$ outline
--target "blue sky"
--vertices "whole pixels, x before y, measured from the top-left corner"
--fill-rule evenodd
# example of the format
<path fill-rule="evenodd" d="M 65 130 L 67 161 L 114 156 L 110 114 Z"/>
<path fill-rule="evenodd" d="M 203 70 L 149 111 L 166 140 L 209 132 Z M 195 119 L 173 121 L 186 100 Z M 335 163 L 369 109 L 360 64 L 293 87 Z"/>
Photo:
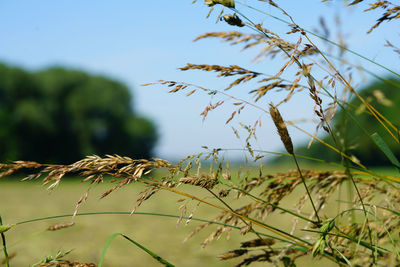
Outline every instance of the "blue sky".
<path fill-rule="evenodd" d="M 243 141 L 237 139 L 232 131 L 231 126 L 237 127 L 238 123 L 251 124 L 259 118 L 263 123 L 254 148 L 269 150 L 278 150 L 282 148 L 269 117 L 257 110 L 248 109 L 230 125 L 224 125 L 232 110 L 232 105 L 215 111 L 203 122 L 200 114 L 207 104 L 216 100 L 205 94 L 197 93 L 189 97 L 179 94 L 167 94 L 168 88 L 159 86 L 143 87 L 139 85 L 163 79 L 188 82 L 214 89 L 222 89 L 230 80 L 216 79 L 214 74 L 195 71 L 183 72 L 176 69 L 189 63 L 229 65 L 234 64 L 269 74 L 275 74 L 283 62 L 282 58 L 255 63 L 250 61 L 258 51 L 241 52 L 240 47 L 227 45 L 215 40 L 204 40 L 193 43 L 195 37 L 205 32 L 238 30 L 221 22 L 216 24 L 216 16 L 220 9 L 216 8 L 211 18 L 205 19 L 209 9 L 200 1 L 191 5 L 192 0 L 168 1 L 141 1 L 121 0 L 117 1 L 93 0 L 80 1 L 74 0 L 42 0 L 38 1 L 24 0 L 1 0 L 0 5 L 0 61 L 32 70 L 58 65 L 85 70 L 92 73 L 108 75 L 125 83 L 131 88 L 134 95 L 133 105 L 137 112 L 151 118 L 159 128 L 160 140 L 156 149 L 156 155 L 168 159 L 175 159 L 203 151 L 200 146 L 232 148 L 243 148 Z M 276 0 L 302 27 L 312 30 L 318 27 L 318 20 L 322 15 L 330 28 L 335 29 L 335 14 L 340 17 L 345 40 L 350 48 L 396 70 L 399 57 L 383 46 L 386 40 L 399 45 L 399 33 L 395 27 L 399 22 L 384 24 L 371 34 L 366 36 L 366 32 L 380 13 L 376 12 L 369 15 L 362 12 L 366 5 L 344 11 L 341 0 L 324 3 L 314 0 L 302 1 Z M 297 119 L 308 118 L 312 111 L 307 93 L 296 96 L 290 105 L 283 106 L 281 110 L 287 119 Z M 289 28 L 284 24 L 268 16 L 254 12 L 237 3 L 237 8 L 260 23 L 284 37 Z M 265 3 L 257 1 L 242 1 L 273 15 L 284 18 L 281 12 Z M 382 70 L 357 58 L 348 56 L 352 60 L 379 74 L 385 74 Z M 367 76 L 354 72 L 355 86 L 361 86 L 371 79 Z M 232 90 L 233 95 L 249 99 L 244 89 L 238 87 Z M 271 95 L 258 104 L 264 107 L 271 101 L 277 101 L 276 96 Z M 305 136 L 291 131 L 295 140 L 308 140 Z M 306 130 L 313 131 L 314 126 L 305 123 Z M 332 39 L 336 38 L 334 29 Z"/>

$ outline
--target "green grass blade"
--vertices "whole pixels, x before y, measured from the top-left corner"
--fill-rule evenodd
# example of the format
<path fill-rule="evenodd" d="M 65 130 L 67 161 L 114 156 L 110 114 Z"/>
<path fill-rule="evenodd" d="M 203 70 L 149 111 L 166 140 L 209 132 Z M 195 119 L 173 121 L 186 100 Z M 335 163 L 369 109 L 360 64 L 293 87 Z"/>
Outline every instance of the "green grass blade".
<path fill-rule="evenodd" d="M 379 148 L 386 156 L 390 161 L 392 164 L 398 168 L 400 168 L 400 163 L 395 156 L 389 147 L 381 137 L 378 133 L 375 133 L 371 135 L 371 137 L 374 142 Z"/>
<path fill-rule="evenodd" d="M 150 255 L 155 259 L 166 266 L 170 267 L 174 267 L 174 265 L 170 263 L 153 252 L 143 246 L 139 243 L 137 242 L 125 235 L 120 233 L 114 233 L 107 241 L 103 249 L 98 266 L 101 267 L 103 263 L 105 255 L 105 254 L 113 239 L 119 236 L 121 236 L 129 241 Z"/>
<path fill-rule="evenodd" d="M 97 212 L 79 213 L 74 216 L 106 215 L 141 215 L 154 216 L 174 218 L 178 218 L 189 219 L 193 221 L 205 222 L 213 224 L 225 226 L 230 227 L 233 229 L 241 230 L 241 227 L 237 226 L 216 221 L 209 220 L 195 217 L 191 217 L 171 214 L 162 213 L 146 212 L 136 212 L 132 214 L 129 212 L 115 211 L 117 212 L 111 211 L 105 211 L 101 212 Z M 33 219 L 19 222 L 14 225 L 17 225 L 53 219 L 65 217 L 72 217 L 74 214 L 64 214 L 62 215 L 58 215 Z M 266 237 L 274 239 L 279 241 L 296 245 L 296 244 L 289 240 L 283 239 L 276 236 L 270 235 L 256 231 L 252 230 L 250 231 Z"/>
<path fill-rule="evenodd" d="M 237 226 L 216 221 L 209 220 L 195 217 L 191 217 L 171 214 L 162 213 L 146 212 L 136 212 L 131 214 L 131 212 L 113 211 L 104 211 L 100 212 L 95 212 L 79 213 L 74 216 L 82 216 L 103 215 L 141 215 L 154 216 L 174 218 L 178 218 L 189 219 L 193 221 L 205 222 L 217 225 L 220 225 L 230 227 L 230 228 L 240 230 L 242 227 Z M 64 214 L 60 215 L 57 215 L 46 217 L 37 218 L 29 220 L 18 222 L 14 225 L 19 225 L 29 223 L 40 221 L 55 219 L 55 218 L 72 217 L 74 214 Z M 266 237 L 274 239 L 279 241 L 288 243 L 296 245 L 296 243 L 291 242 L 291 241 L 274 236 L 263 233 L 256 231 L 252 230 L 249 232 L 253 232 Z"/>
<path fill-rule="evenodd" d="M 1 232 L 2 243 L 3 247 L 3 251 L 5 259 L 5 263 L 6 267 L 9 267 L 9 259 L 7 251 L 6 241 L 5 237 L 4 232 Z M 0 226 L 2 226 L 2 219 L 0 215 Z"/>
<path fill-rule="evenodd" d="M 337 249 L 335 247 L 335 250 L 342 258 L 349 266 L 352 266 L 351 262 Z"/>

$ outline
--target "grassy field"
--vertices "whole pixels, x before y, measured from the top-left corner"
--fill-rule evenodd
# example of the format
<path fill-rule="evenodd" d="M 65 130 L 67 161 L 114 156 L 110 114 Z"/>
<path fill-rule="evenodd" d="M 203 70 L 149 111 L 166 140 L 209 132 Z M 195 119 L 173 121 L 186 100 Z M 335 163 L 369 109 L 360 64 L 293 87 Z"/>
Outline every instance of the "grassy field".
<path fill-rule="evenodd" d="M 201 223 L 193 220 L 186 226 L 184 220 L 177 226 L 177 219 L 145 215 L 93 215 L 61 218 L 18 225 L 6 233 L 9 254 L 17 253 L 10 262 L 12 266 L 28 266 L 39 261 L 49 255 L 55 255 L 58 250 L 74 250 L 65 258 L 71 261 L 88 262 L 98 263 L 103 247 L 110 236 L 116 232 L 123 233 L 166 259 L 177 266 L 234 266 L 240 260 L 221 261 L 216 258 L 217 255 L 239 247 L 239 242 L 254 239 L 255 235 L 249 234 L 242 236 L 235 230 L 231 233 L 229 241 L 223 240 L 213 241 L 204 249 L 200 247 L 201 242 L 217 227 L 213 225 L 201 231 L 185 243 L 181 242 Z M 53 191 L 49 192 L 38 182 L 19 182 L 7 180 L 0 180 L 0 214 L 5 225 L 27 220 L 42 217 L 65 214 L 72 214 L 76 203 L 88 188 L 89 184 L 83 183 L 76 179 L 66 180 L 60 186 Z M 81 206 L 79 212 L 114 211 L 131 211 L 142 188 L 141 184 L 133 184 L 116 191 L 104 199 L 98 199 L 102 192 L 111 187 L 109 181 L 90 188 L 88 201 Z M 190 199 L 182 202 L 178 202 L 182 197 L 169 192 L 159 192 L 150 201 L 146 201 L 137 211 L 142 212 L 151 212 L 181 215 L 180 205 L 186 204 L 188 215 L 193 212 L 194 217 L 210 219 L 217 215 L 218 211 Z M 114 239 L 106 255 L 105 266 L 159 266 L 158 262 L 123 238 Z M 278 214 L 266 219 L 268 223 L 290 231 L 292 221 L 290 216 Z M 42 232 L 51 224 L 75 221 L 74 227 L 52 232 Z M 313 266 L 337 266 L 326 260 L 321 260 Z M 209 194 L 205 192 L 199 193 L 199 189 L 195 188 L 196 195 L 212 201 Z M 299 266 L 309 266 L 309 259 L 305 258 L 298 261 Z M 246 200 L 232 200 L 228 203 L 238 206 Z M 291 199 L 286 199 L 283 205 L 290 206 Z M 260 263 L 251 266 L 267 266 Z M 185 191 L 194 190 L 186 186 Z M 305 192 L 295 192 L 295 196 Z M 226 239 L 228 235 L 223 235 L 222 239 Z"/>

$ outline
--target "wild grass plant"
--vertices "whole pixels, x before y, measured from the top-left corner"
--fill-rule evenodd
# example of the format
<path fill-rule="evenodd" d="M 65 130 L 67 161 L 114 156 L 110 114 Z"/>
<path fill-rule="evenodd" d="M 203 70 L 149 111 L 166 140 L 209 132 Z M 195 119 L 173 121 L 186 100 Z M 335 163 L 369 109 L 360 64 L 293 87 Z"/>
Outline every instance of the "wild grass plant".
<path fill-rule="evenodd" d="M 0 165 L 2 171 L 1 176 L 8 176 L 22 170 L 28 170 L 33 173 L 23 180 L 41 179 L 50 190 L 58 186 L 66 175 L 80 175 L 85 183 L 98 184 L 112 178 L 113 186 L 102 193 L 101 198 L 112 197 L 112 193 L 120 188 L 133 183 L 139 183 L 143 185 L 135 206 L 129 213 L 139 213 L 142 202 L 151 201 L 152 197 L 162 191 L 179 196 L 180 214 L 166 214 L 148 213 L 153 216 L 176 216 L 178 223 L 199 224 L 185 241 L 190 243 L 190 238 L 200 232 L 209 231 L 208 237 L 200 245 L 205 247 L 212 242 L 230 242 L 219 239 L 224 235 L 242 235 L 247 241 L 229 244 L 230 250 L 216 256 L 216 260 L 235 261 L 236 266 L 245 266 L 255 263 L 278 266 L 295 266 L 300 258 L 311 255 L 315 264 L 324 258 L 340 266 L 400 266 L 399 238 L 400 222 L 399 175 L 390 176 L 371 169 L 349 152 L 348 139 L 357 137 L 346 136 L 346 127 L 336 127 L 332 121 L 337 110 L 342 110 L 345 118 L 342 123 L 361 128 L 394 167 L 400 170 L 400 163 L 382 137 L 373 129 L 364 129 L 353 115 L 360 110 L 383 128 L 394 143 L 399 144 L 399 129 L 379 112 L 379 106 L 373 106 L 357 92 L 348 70 L 343 72 L 325 51 L 317 46 L 315 40 L 321 39 L 344 54 L 349 53 L 377 65 L 393 75 L 400 76 L 395 70 L 391 70 L 364 56 L 297 24 L 293 16 L 280 7 L 279 2 L 269 1 L 264 6 L 278 9 L 284 18 L 274 18 L 288 24 L 290 31 L 282 37 L 267 26 L 256 23 L 245 13 L 250 9 L 268 16 L 266 11 L 235 0 L 206 0 L 205 4 L 210 7 L 210 17 L 215 16 L 219 20 L 232 26 L 232 31 L 207 33 L 199 36 L 196 41 L 208 38 L 217 38 L 230 44 L 243 45 L 243 49 L 260 48 L 258 59 L 285 58 L 276 74 L 266 74 L 246 69 L 236 65 L 226 66 L 199 64 L 186 64 L 181 71 L 197 70 L 215 72 L 220 77 L 230 77 L 235 79 L 222 90 L 211 89 L 198 85 L 177 81 L 160 81 L 155 83 L 169 87 L 171 93 L 183 92 L 188 96 L 198 92 L 209 94 L 213 102 L 206 106 L 201 114 L 204 120 L 210 112 L 223 105 L 233 105 L 233 112 L 227 116 L 226 124 L 233 123 L 244 109 L 254 108 L 271 118 L 286 152 L 271 152 L 253 149 L 253 141 L 263 135 L 260 130 L 264 117 L 257 118 L 251 126 L 239 124 L 247 134 L 243 138 L 248 161 L 254 161 L 260 164 L 256 175 L 245 169 L 232 170 L 228 161 L 223 156 L 226 149 L 205 147 L 206 152 L 189 156 L 174 164 L 162 159 L 134 159 L 117 155 L 89 156 L 70 165 L 53 165 L 23 161 Z M 312 99 L 314 113 L 317 118 L 316 131 L 311 133 L 304 130 L 296 122 L 285 120 L 279 109 L 289 104 L 294 95 Z M 338 154 L 339 161 L 332 162 L 297 154 L 288 127 L 308 134 L 313 142 L 319 142 Z M 384 23 L 397 23 L 400 16 L 400 6 L 387 1 L 374 1 L 366 11 L 381 9 L 383 14 L 370 29 L 368 34 Z M 266 153 L 278 154 L 290 158 L 293 163 L 293 170 L 267 173 L 261 164 Z M 169 266 L 174 265 L 123 233 L 116 233 L 110 237 L 99 260 L 101 266 L 112 238 L 121 237 L 153 256 L 156 262 Z M 61 253 L 39 262 L 37 266 L 95 266 L 94 263 L 76 263 L 67 261 L 68 252 Z M 18 231 L 18 225 L 58 217 L 54 215 L 48 217 L 2 225 L 0 229 L 3 243 L 4 263 L 9 267 L 6 238 L 7 231 Z M 218 213 L 210 217 L 198 218 L 187 207 L 191 203 L 208 206 Z M 323 170 L 303 169 L 299 159 L 334 165 L 334 170 Z M 258 87 L 250 91 L 251 100 L 236 96 L 231 88 L 240 87 L 252 82 Z M 284 213 L 292 224 L 288 229 L 278 223 L 270 224 L 267 219 Z M 88 197 L 88 190 L 78 201 L 72 217 L 84 215 L 78 210 Z M 59 224 L 48 227 L 47 231 L 60 230 L 73 224 Z M 334 145 L 327 143 L 320 137 L 319 130 L 324 131 Z M 283 97 L 277 101 L 271 102 L 269 96 L 276 93 Z M 359 106 L 347 105 L 351 98 L 359 99 Z M 295 202 L 289 204 L 284 200 L 290 196 L 295 196 Z M 164 169 L 163 175 L 154 175 L 154 170 Z M 362 0 L 355 0 L 348 5 L 358 5 Z M 208 171 L 201 165 L 208 161 Z M 399 54 L 398 49 L 389 42 L 390 46 Z M 240 139 L 238 130 L 233 126 L 234 132 Z M 339 60 L 339 64 L 350 64 L 344 60 Z M 189 185 L 195 190 L 186 190 Z M 5 219 L 8 214 L 1 214 Z"/>

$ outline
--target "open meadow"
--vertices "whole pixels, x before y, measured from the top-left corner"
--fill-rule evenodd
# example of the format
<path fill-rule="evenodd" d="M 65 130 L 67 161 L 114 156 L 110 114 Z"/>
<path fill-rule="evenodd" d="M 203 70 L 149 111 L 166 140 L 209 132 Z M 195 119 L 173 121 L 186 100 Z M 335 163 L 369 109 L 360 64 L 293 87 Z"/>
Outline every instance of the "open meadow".
<path fill-rule="evenodd" d="M 42 260 L 48 255 L 55 256 L 59 250 L 64 251 L 73 250 L 66 258 L 83 263 L 98 263 L 103 248 L 108 238 L 116 232 L 123 233 L 177 266 L 227 266 L 228 262 L 218 260 L 217 256 L 230 250 L 232 246 L 254 238 L 250 232 L 242 236 L 237 228 L 230 233 L 223 234 L 220 241 L 211 242 L 203 249 L 201 244 L 217 226 L 210 226 L 183 243 L 184 239 L 202 222 L 192 220 L 187 224 L 185 218 L 178 224 L 178 219 L 153 215 L 141 215 L 140 212 L 178 215 L 182 215 L 182 205 L 186 204 L 186 217 L 193 213 L 194 218 L 210 219 L 218 215 L 218 210 L 193 200 L 187 199 L 182 202 L 182 197 L 170 192 L 160 192 L 155 195 L 152 201 L 145 202 L 136 211 L 140 214 L 126 215 L 102 215 L 70 216 L 18 225 L 7 232 L 8 253 L 12 256 L 10 262 L 11 266 L 29 266 Z M 4 224 L 11 224 L 37 218 L 74 213 L 76 203 L 89 187 L 88 183 L 81 183 L 79 178 L 66 177 L 56 189 L 49 191 L 38 181 L 19 182 L 16 178 L 0 180 L 0 209 Z M 91 186 L 88 199 L 79 209 L 79 213 L 92 212 L 130 212 L 134 206 L 140 192 L 144 187 L 137 183 L 125 187 L 100 200 L 99 196 L 112 185 L 107 181 L 101 184 Z M 112 241 L 104 261 L 105 266 L 160 266 L 153 258 L 122 238 L 117 238 Z M 286 230 L 291 230 L 292 218 L 276 212 L 265 220 L 268 223 Z M 333 262 L 324 259 L 313 265 L 310 265 L 311 256 L 307 256 L 298 261 L 309 266 L 337 266 Z M 45 231 L 49 226 L 66 222 L 76 222 L 72 227 L 53 231 Z M 211 196 L 205 190 L 199 194 L 199 190 L 183 185 L 185 192 L 190 192 L 209 200 Z M 233 193 L 225 200 L 237 207 L 246 202 L 245 198 L 236 200 Z M 293 200 L 304 191 L 300 190 L 282 203 L 288 206 L 294 206 Z M 238 264 L 240 259 L 232 259 L 229 264 Z M 283 167 L 269 167 L 272 172 Z M 265 266 L 264 263 L 255 263 L 254 266 Z M 257 174 L 256 168 L 252 173 Z"/>

